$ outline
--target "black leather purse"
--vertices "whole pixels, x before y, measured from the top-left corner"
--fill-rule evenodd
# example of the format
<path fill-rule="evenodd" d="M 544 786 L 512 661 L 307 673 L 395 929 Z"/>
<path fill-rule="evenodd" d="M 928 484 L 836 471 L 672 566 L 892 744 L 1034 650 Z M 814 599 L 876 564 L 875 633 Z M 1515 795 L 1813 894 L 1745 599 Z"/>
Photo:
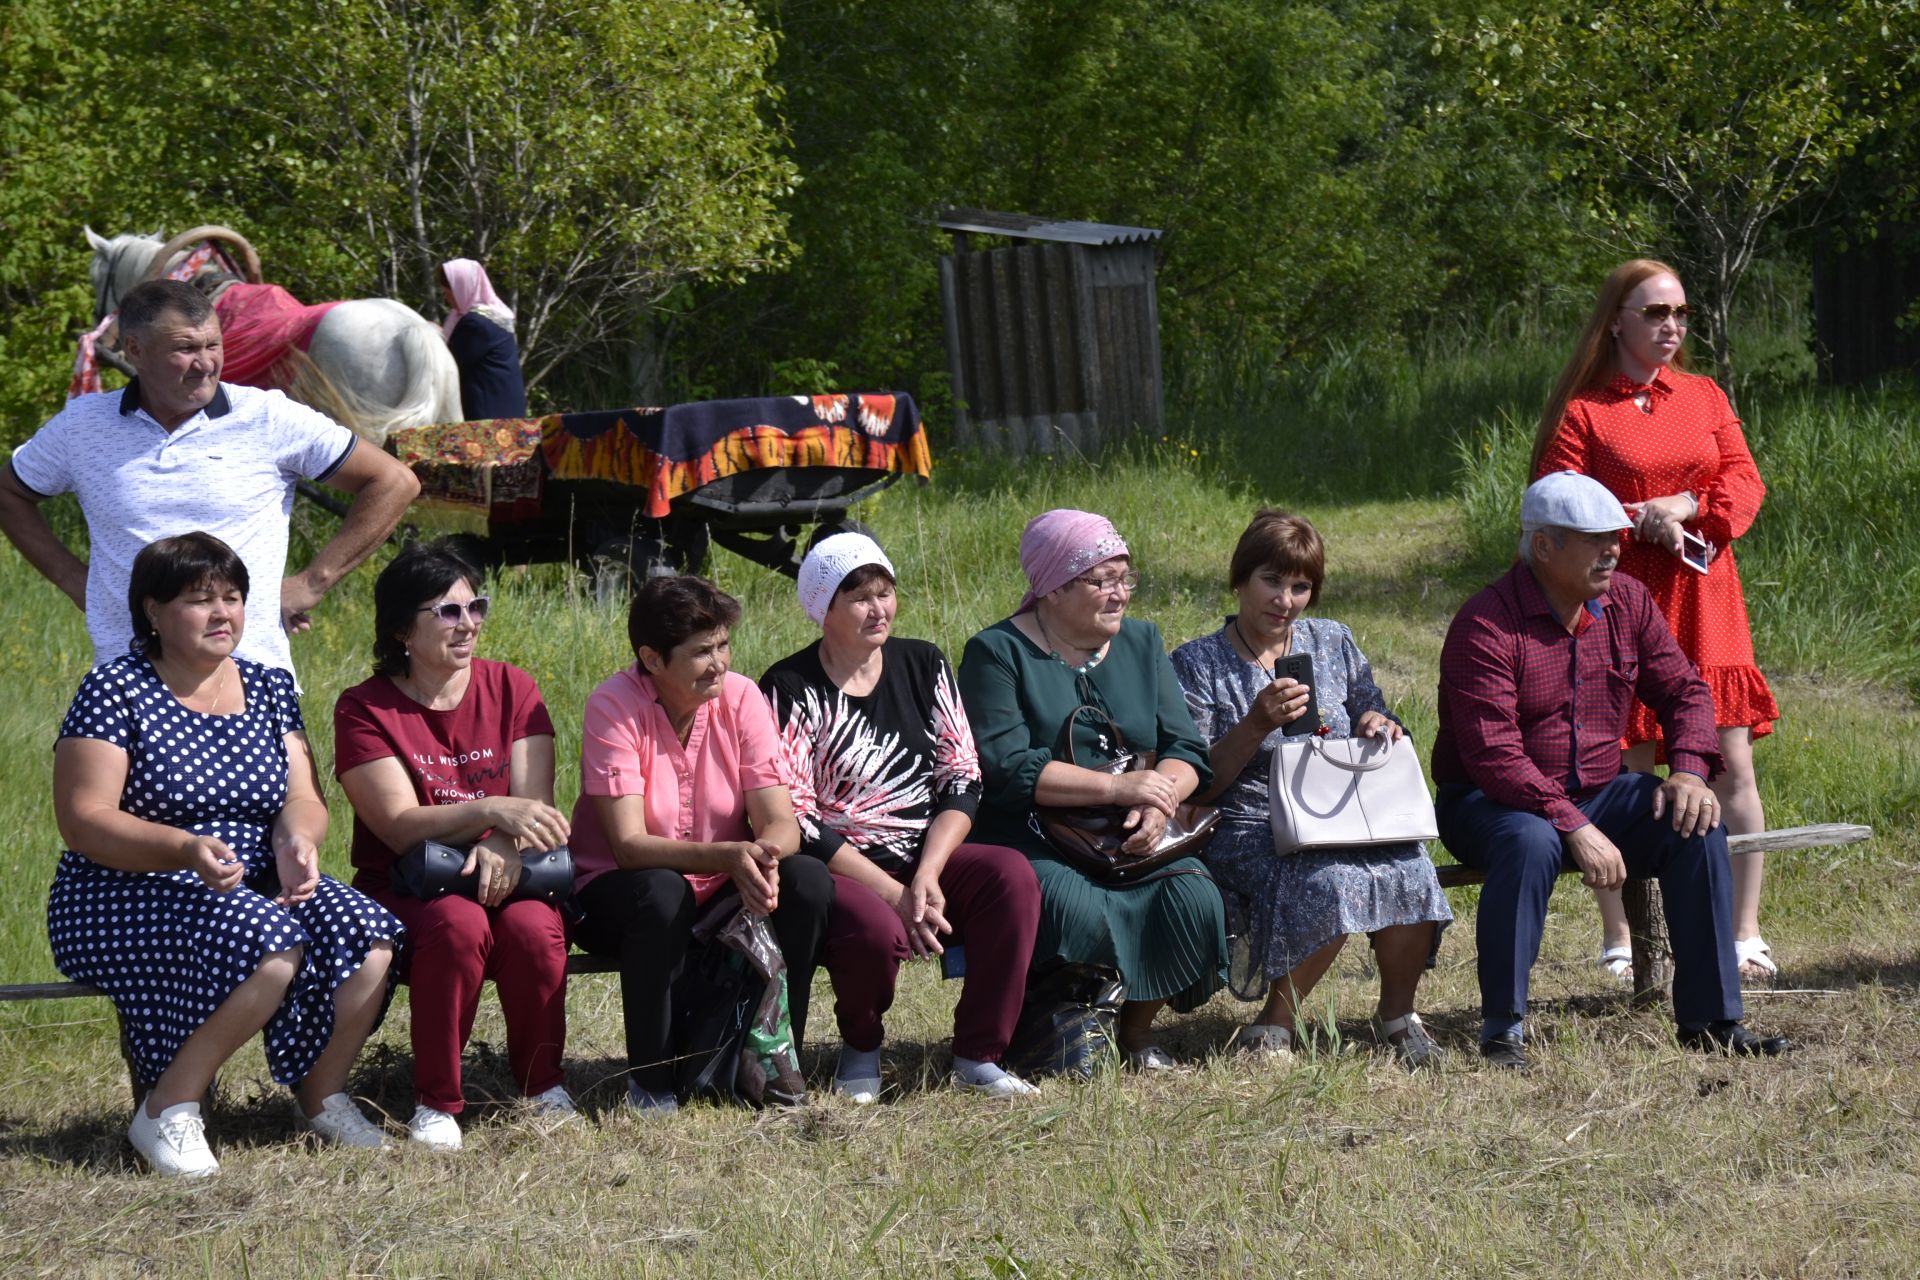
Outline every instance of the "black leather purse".
<path fill-rule="evenodd" d="M 459 873 L 467 858 L 465 851 L 430 839 L 409 849 L 396 861 L 390 872 L 392 887 L 400 895 L 429 900 L 452 894 L 477 900 L 478 874 L 463 876 Z M 522 854 L 522 872 L 508 901 L 535 899 L 559 906 L 572 896 L 574 880 L 574 867 L 568 847 L 562 846 L 546 852 Z"/>
<path fill-rule="evenodd" d="M 1035 806 L 1030 824 L 1065 862 L 1099 883 L 1122 884 L 1137 882 L 1173 862 L 1202 851 L 1210 841 L 1220 818 L 1216 808 L 1183 802 L 1168 821 L 1158 848 L 1137 857 L 1121 851 L 1131 833 L 1123 826 L 1128 809 L 1123 806 Z M 1102 708 L 1084 703 L 1074 709 L 1063 726 L 1053 757 L 1074 766 L 1116 775 L 1155 767 L 1154 753 L 1130 753 L 1118 726 Z M 1083 713 L 1099 717 L 1118 754 L 1100 764 L 1083 764 L 1075 758 L 1072 729 Z"/>

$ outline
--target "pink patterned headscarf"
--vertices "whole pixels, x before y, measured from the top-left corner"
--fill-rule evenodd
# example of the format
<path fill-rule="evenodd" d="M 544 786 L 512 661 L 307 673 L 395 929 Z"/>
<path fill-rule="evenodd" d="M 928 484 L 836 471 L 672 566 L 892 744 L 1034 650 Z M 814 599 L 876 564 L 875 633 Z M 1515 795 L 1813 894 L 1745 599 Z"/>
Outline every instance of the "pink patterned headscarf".
<path fill-rule="evenodd" d="M 481 307 L 510 330 L 514 320 L 514 313 L 496 293 L 482 264 L 472 259 L 456 258 L 442 264 L 441 269 L 453 297 L 453 308 L 443 322 L 443 334 L 449 335 L 462 317 L 476 307 Z"/>
<path fill-rule="evenodd" d="M 1033 608 L 1039 598 L 1056 590 L 1094 566 L 1117 556 L 1130 556 L 1129 548 L 1109 520 L 1099 514 L 1070 509 L 1056 509 L 1032 518 L 1022 534 L 1019 550 L 1021 566 L 1031 586 L 1015 611 L 1016 615 Z"/>

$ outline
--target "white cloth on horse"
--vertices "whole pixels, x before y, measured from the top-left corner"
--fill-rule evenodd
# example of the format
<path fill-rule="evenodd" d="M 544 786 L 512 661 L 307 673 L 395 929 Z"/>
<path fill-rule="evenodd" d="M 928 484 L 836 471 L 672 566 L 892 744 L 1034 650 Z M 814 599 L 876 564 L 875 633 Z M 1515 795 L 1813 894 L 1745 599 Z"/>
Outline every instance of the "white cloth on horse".
<path fill-rule="evenodd" d="M 246 565 L 250 581 L 244 632 L 235 656 L 292 671 L 290 648 L 280 617 L 280 595 L 286 564 L 291 513 L 297 479 L 323 480 L 343 464 L 357 443 L 355 435 L 331 419 L 274 391 L 222 383 L 209 404 L 170 433 L 140 406 L 137 380 L 121 391 L 78 396 L 14 451 L 10 465 L 19 483 L 42 497 L 74 492 L 87 522 L 90 545 L 86 591 L 88 629 L 94 645 L 93 666 L 125 655 L 133 633 L 127 595 L 132 559 L 155 539 L 201 530 L 227 541 Z"/>

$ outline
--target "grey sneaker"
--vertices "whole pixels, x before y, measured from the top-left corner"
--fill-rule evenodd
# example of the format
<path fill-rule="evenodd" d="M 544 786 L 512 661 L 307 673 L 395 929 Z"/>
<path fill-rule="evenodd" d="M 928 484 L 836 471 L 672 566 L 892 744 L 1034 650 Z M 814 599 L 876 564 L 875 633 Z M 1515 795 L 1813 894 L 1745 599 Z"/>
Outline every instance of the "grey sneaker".
<path fill-rule="evenodd" d="M 163 1177 L 200 1178 L 219 1172 L 219 1165 L 205 1141 L 203 1120 L 198 1102 L 185 1102 L 163 1109 L 158 1116 L 148 1117 L 144 1102 L 137 1106 L 128 1130 L 129 1140 L 154 1173 Z"/>
<path fill-rule="evenodd" d="M 372 1149 L 384 1149 L 390 1145 L 382 1129 L 367 1118 L 347 1094 L 340 1091 L 323 1099 L 320 1111 L 311 1118 L 300 1111 L 300 1118 L 307 1127 L 328 1141 L 343 1146 Z"/>
<path fill-rule="evenodd" d="M 533 1116 L 544 1121 L 564 1123 L 578 1118 L 579 1113 L 573 1099 L 563 1085 L 556 1085 L 549 1089 L 526 1099 L 526 1106 Z"/>

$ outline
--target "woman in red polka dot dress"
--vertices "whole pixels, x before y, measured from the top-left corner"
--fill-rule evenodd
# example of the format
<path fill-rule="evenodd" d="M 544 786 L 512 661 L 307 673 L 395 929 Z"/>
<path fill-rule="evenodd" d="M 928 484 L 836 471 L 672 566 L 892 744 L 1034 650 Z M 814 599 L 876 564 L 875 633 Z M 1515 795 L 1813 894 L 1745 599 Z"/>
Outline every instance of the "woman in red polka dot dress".
<path fill-rule="evenodd" d="M 1713 784 L 1730 834 L 1766 829 L 1751 756 L 1753 739 L 1771 732 L 1779 709 L 1754 659 L 1746 606 L 1732 548 L 1758 514 L 1765 491 L 1731 404 L 1713 379 L 1685 372 L 1682 348 L 1692 313 L 1677 274 L 1662 262 L 1637 258 L 1610 274 L 1582 337 L 1554 387 L 1536 438 L 1530 476 L 1575 469 L 1604 483 L 1636 520 L 1618 567 L 1643 582 L 1660 603 L 1682 648 L 1697 663 L 1713 697 L 1725 768 Z M 1769 978 L 1777 971 L 1757 924 L 1764 855 L 1750 852 L 1733 857 L 1734 924 L 1742 977 Z M 1605 928 L 1601 962 L 1620 977 L 1630 974 L 1630 936 L 1617 890 L 1598 894 Z M 1626 768 L 1651 772 L 1660 730 L 1650 709 L 1635 704 L 1625 744 Z M 1702 575 L 1679 558 L 1683 528 L 1710 543 L 1711 561 Z"/>

